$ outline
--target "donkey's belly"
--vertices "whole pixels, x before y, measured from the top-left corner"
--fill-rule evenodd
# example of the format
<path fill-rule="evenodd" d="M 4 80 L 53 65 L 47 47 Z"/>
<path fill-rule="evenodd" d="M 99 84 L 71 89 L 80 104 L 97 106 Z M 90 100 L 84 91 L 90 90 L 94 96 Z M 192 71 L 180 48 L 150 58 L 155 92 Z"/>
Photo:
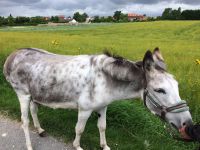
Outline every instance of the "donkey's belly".
<path fill-rule="evenodd" d="M 36 88 L 37 86 L 30 88 L 30 91 L 32 99 L 38 102 L 46 104 L 44 103 L 51 103 L 49 104 L 57 103 L 67 103 L 76 102 L 79 96 L 80 92 L 74 89 L 74 87 L 68 86 L 69 87 L 67 88 L 71 90 L 68 90 L 67 89 L 62 86 L 58 86 L 54 85 L 53 87 L 49 88 L 49 86 L 42 86 L 38 88 Z"/>
<path fill-rule="evenodd" d="M 33 101 L 35 102 L 42 105 L 55 109 L 59 108 L 68 109 L 77 109 L 78 108 L 78 104 L 75 102 L 54 102 L 48 103 L 42 102 L 35 100 Z"/>

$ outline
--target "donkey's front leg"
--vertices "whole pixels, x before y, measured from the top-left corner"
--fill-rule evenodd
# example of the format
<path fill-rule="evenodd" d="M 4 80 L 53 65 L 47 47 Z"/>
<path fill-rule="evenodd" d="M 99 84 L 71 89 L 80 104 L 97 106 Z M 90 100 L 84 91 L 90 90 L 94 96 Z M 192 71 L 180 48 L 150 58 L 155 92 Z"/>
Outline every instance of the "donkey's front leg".
<path fill-rule="evenodd" d="M 83 132 L 85 128 L 86 123 L 92 112 L 91 110 L 86 110 L 88 111 L 80 110 L 79 108 L 78 117 L 78 121 L 75 128 L 76 134 L 75 141 L 74 139 L 73 145 L 76 149 L 77 150 L 83 150 L 80 146 L 80 141 L 81 135 Z"/>
<path fill-rule="evenodd" d="M 104 150 L 110 150 L 110 149 L 107 144 L 106 139 L 105 133 L 106 127 L 106 113 L 107 107 L 105 107 L 101 109 L 98 111 L 98 114 L 99 116 L 97 125 L 99 129 L 100 137 L 100 145 L 103 149 Z"/>

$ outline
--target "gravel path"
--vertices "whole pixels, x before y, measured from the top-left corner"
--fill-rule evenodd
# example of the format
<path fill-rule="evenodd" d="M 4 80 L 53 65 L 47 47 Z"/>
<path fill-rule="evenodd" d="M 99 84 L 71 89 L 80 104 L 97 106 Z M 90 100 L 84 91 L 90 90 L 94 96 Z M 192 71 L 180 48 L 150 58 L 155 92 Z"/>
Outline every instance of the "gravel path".
<path fill-rule="evenodd" d="M 0 115 L 0 150 L 26 150 L 25 139 L 24 133 L 22 128 L 21 127 L 21 123 L 13 120 L 11 120 Z M 72 148 L 72 144 L 66 144 L 61 141 L 49 136 L 45 137 L 39 137 L 39 135 L 35 132 L 31 130 L 30 131 L 31 138 L 33 149 L 36 150 L 75 150 Z"/>

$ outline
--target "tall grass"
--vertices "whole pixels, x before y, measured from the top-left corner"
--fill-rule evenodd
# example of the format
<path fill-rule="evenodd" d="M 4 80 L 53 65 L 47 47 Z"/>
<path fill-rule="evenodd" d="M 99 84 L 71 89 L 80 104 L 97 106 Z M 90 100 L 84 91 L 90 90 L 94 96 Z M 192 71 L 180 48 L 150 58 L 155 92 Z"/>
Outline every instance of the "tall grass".
<path fill-rule="evenodd" d="M 0 113 L 6 113 L 15 118 L 20 119 L 20 113 L 18 100 L 10 85 L 6 82 L 2 72 L 3 64 L 7 56 L 15 49 L 25 47 L 35 47 L 45 49 L 49 51 L 61 54 L 96 54 L 101 53 L 104 49 L 108 49 L 131 60 L 141 60 L 144 54 L 147 49 L 152 49 L 159 46 L 164 56 L 168 67 L 168 71 L 175 76 L 179 83 L 180 94 L 182 98 L 187 100 L 191 110 L 193 118 L 195 122 L 200 122 L 200 65 L 195 65 L 195 59 L 200 59 L 200 21 L 164 21 L 162 22 L 128 23 L 124 24 L 93 24 L 85 26 L 69 27 L 65 26 L 57 27 L 37 27 L 15 28 L 0 28 Z M 191 143 L 185 143 L 177 141 L 171 138 L 169 134 L 164 130 L 162 122 L 147 111 L 139 100 L 131 100 L 118 102 L 111 104 L 108 109 L 107 119 L 108 125 L 107 132 L 107 141 L 113 150 L 131 150 L 135 149 L 140 150 L 146 149 L 151 150 L 183 150 L 194 149 L 199 145 Z M 42 126 L 49 133 L 55 136 L 62 137 L 67 142 L 71 142 L 75 136 L 74 129 L 77 118 L 77 111 L 63 110 L 54 110 L 44 107 L 40 107 L 39 112 L 39 116 Z M 93 113 L 87 124 L 86 129 L 83 135 L 82 142 L 84 148 L 94 150 L 99 148 L 99 137 L 98 130 L 96 126 L 97 116 Z M 52 44 L 52 40 L 57 40 L 59 44 L 57 45 Z"/>

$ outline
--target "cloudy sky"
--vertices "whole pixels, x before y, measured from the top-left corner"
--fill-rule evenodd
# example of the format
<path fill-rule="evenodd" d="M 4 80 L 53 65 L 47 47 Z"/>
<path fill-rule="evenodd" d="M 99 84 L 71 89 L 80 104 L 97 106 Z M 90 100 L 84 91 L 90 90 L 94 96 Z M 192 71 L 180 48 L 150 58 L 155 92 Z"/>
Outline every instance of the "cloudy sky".
<path fill-rule="evenodd" d="M 200 0 L 0 0 L 0 16 L 7 16 L 11 13 L 14 16 L 35 16 L 37 15 L 42 16 L 61 15 L 72 16 L 74 12 L 78 11 L 81 12 L 85 12 L 92 16 L 97 15 L 103 16 L 112 15 L 114 11 L 119 10 L 123 11 L 125 13 L 129 12 L 132 13 L 136 13 L 145 14 L 149 16 L 154 16 L 161 15 L 165 7 L 178 8 L 179 6 L 183 9 L 200 9 Z"/>

